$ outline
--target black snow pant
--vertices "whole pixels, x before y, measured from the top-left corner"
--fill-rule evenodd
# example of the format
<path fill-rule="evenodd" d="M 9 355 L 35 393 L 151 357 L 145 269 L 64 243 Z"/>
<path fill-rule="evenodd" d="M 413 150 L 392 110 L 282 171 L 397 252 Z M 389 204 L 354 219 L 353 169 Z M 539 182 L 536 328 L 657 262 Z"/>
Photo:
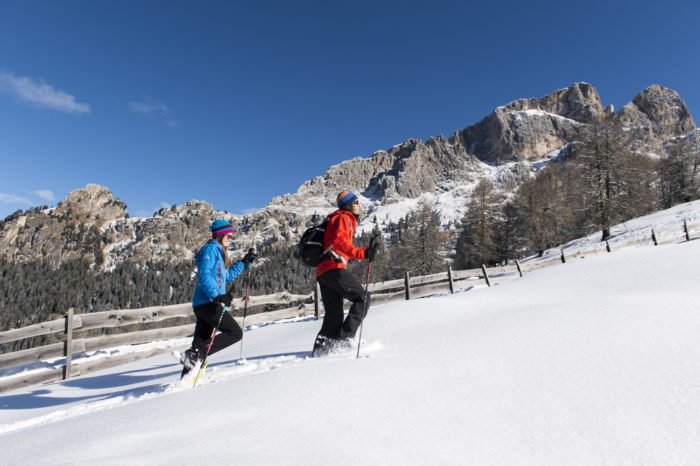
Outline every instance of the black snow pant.
<path fill-rule="evenodd" d="M 367 293 L 366 301 L 363 287 L 359 280 L 345 269 L 333 269 L 317 277 L 325 310 L 325 313 L 321 329 L 318 335 L 332 339 L 339 339 L 354 338 L 357 330 L 369 310 L 371 299 Z M 343 302 L 345 298 L 353 303 L 344 321 Z"/>
<path fill-rule="evenodd" d="M 209 340 L 221 314 L 221 306 L 216 303 L 208 303 L 193 308 L 194 313 L 197 318 L 196 322 L 192 347 L 197 349 L 200 355 L 203 357 L 209 344 Z M 223 316 L 219 325 L 219 334 L 215 336 L 214 342 L 209 353 L 211 355 L 241 340 L 243 336 L 243 332 L 241 328 L 229 312 L 224 312 Z"/>

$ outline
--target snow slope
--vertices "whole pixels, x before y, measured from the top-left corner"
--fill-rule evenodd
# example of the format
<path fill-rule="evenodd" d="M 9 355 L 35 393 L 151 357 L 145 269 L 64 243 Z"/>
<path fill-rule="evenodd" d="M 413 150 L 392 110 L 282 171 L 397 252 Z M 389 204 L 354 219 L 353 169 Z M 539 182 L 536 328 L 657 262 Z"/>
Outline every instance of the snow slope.
<path fill-rule="evenodd" d="M 369 464 L 578 465 L 700 465 L 700 370 L 700 314 L 699 310 L 700 240 L 672 245 L 631 249 L 548 267 L 498 287 L 374 307 L 362 332 L 367 344 L 360 361 L 346 355 L 308 360 L 308 351 L 321 322 L 306 320 L 258 327 L 246 333 L 244 351 L 249 363 L 237 366 L 238 345 L 212 357 L 208 380 L 193 390 L 175 383 L 179 367 L 168 354 L 76 380 L 16 391 L 0 397 L 0 464 L 220 464 L 365 465 Z"/>

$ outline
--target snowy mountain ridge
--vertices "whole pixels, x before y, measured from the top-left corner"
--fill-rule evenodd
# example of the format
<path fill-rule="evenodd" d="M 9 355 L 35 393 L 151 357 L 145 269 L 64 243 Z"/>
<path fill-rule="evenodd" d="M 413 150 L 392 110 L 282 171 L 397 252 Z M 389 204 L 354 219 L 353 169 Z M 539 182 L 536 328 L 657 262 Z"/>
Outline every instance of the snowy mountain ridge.
<path fill-rule="evenodd" d="M 577 83 L 540 98 L 522 99 L 497 107 L 490 116 L 447 137 L 440 135 L 425 141 L 410 139 L 387 150 L 376 151 L 368 158 L 358 157 L 333 165 L 323 174 L 303 183 L 296 192 L 275 197 L 266 207 L 245 216 L 216 210 L 204 201 L 193 201 L 160 210 L 150 218 L 129 218 L 124 203 L 114 198 L 107 188 L 91 185 L 73 192 L 54 209 L 24 212 L 9 217 L 0 224 L 0 258 L 15 263 L 44 260 L 56 266 L 68 260 L 82 259 L 100 270 L 109 270 L 123 261 L 142 263 L 150 261 L 178 262 L 191 259 L 193 250 L 207 239 L 207 226 L 214 217 L 227 216 L 238 225 L 238 233 L 233 244 L 237 255 L 253 245 L 283 244 L 296 240 L 314 215 L 325 215 L 334 209 L 333 200 L 339 191 L 349 189 L 357 192 L 366 207 L 360 231 L 394 222 L 414 210 L 422 202 L 434 203 L 444 227 L 461 222 L 473 189 L 480 179 L 487 178 L 503 193 L 512 193 L 539 169 L 565 152 L 584 127 L 606 112 L 594 87 L 586 83 Z M 659 155 L 681 140 L 698 147 L 695 123 L 679 95 L 673 90 L 654 84 L 641 93 L 620 111 L 626 126 L 635 135 L 637 152 Z"/>

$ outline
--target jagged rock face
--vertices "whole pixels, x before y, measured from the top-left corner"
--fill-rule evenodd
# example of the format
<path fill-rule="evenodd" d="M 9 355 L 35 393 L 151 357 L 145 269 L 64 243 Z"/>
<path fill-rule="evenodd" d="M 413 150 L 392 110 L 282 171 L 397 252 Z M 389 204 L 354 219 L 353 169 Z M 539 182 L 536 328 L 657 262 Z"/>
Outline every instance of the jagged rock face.
<path fill-rule="evenodd" d="M 376 200 L 385 200 L 397 197 L 415 198 L 426 192 L 433 191 L 443 179 L 460 179 L 469 174 L 470 168 L 476 161 L 468 155 L 462 144 L 452 144 L 443 136 L 430 139 L 427 143 L 411 139 L 386 151 L 378 151 L 367 159 L 356 158 L 331 167 L 326 174 L 303 184 L 296 193 L 278 197 L 272 200 L 271 206 L 299 206 L 299 198 L 323 198 L 318 207 L 332 207 L 332 201 L 338 192 L 348 189 L 363 194 L 368 198 Z"/>
<path fill-rule="evenodd" d="M 195 250 L 209 238 L 208 226 L 214 218 L 225 217 L 236 223 L 237 218 L 227 213 L 216 211 L 206 202 L 192 201 L 171 209 L 162 209 L 152 218 L 128 218 L 126 206 L 122 201 L 114 198 L 109 190 L 97 185 L 89 185 L 85 188 L 71 192 L 56 208 L 42 211 L 31 211 L 0 225 L 0 259 L 16 262 L 44 260 L 55 266 L 71 260 L 82 260 L 106 269 L 118 262 L 132 260 L 141 263 L 151 260 L 177 261 L 191 258 Z"/>
<path fill-rule="evenodd" d="M 515 112 L 529 110 L 539 110 L 557 115 L 583 123 L 589 124 L 596 120 L 604 111 L 599 94 L 593 86 L 587 83 L 577 83 L 565 89 L 561 89 L 541 98 L 533 99 L 520 99 L 501 107 L 505 110 Z"/>
<path fill-rule="evenodd" d="M 371 178 L 391 168 L 395 160 L 395 156 L 384 151 L 378 151 L 369 158 L 362 158 L 358 157 L 333 166 L 323 175 L 306 182 L 299 189 L 296 195 L 285 195 L 273 198 L 270 204 L 284 206 L 290 203 L 296 204 L 298 195 L 309 197 L 326 196 L 330 193 L 346 190 L 361 192 L 365 190 Z"/>
<path fill-rule="evenodd" d="M 121 238 L 132 239 L 123 247 L 109 250 L 108 260 L 115 261 L 128 259 L 141 262 L 152 260 L 173 260 L 190 259 L 199 247 L 210 238 L 208 228 L 214 218 L 225 217 L 236 223 L 232 215 L 215 211 L 211 205 L 205 202 L 197 201 L 191 201 L 174 208 L 162 209 L 152 218 L 140 219 L 125 227 L 129 232 Z"/>
<path fill-rule="evenodd" d="M 663 154 L 662 145 L 669 139 L 685 135 L 694 130 L 696 126 L 682 98 L 674 91 L 659 85 L 652 85 L 634 98 L 633 101 L 624 106 L 619 113 L 620 118 L 631 133 L 631 137 L 635 142 L 634 147 L 639 152 L 653 153 L 659 155 Z"/>
<path fill-rule="evenodd" d="M 463 145 L 459 142 L 453 144 L 441 135 L 436 138 L 432 138 L 426 143 L 416 140 L 410 140 L 403 144 L 394 148 L 390 152 L 395 161 L 391 169 L 373 178 L 368 184 L 368 191 L 374 197 L 389 201 L 396 198 L 416 198 L 427 192 L 433 192 L 442 188 L 451 182 L 468 180 L 473 172 L 474 163 L 479 163 L 468 155 Z"/>
<path fill-rule="evenodd" d="M 681 151 L 687 154 L 692 154 L 696 157 L 700 157 L 700 129 L 696 129 L 686 135 L 677 137 L 670 139 L 664 143 L 664 147 L 665 153 L 670 154 L 674 152 Z"/>
<path fill-rule="evenodd" d="M 78 258 L 105 270 L 122 261 L 172 261 L 191 260 L 194 253 L 209 237 L 208 226 L 214 218 L 229 218 L 238 229 L 232 245 L 234 255 L 241 254 L 251 246 L 285 244 L 298 238 L 314 214 L 325 215 L 335 208 L 335 197 L 339 191 L 347 189 L 357 192 L 365 202 L 365 224 L 371 226 L 370 216 L 383 221 L 396 221 L 393 207 L 398 206 L 397 212 L 406 212 L 422 200 L 435 201 L 437 207 L 455 217 L 442 219 L 445 225 L 461 218 L 474 186 L 483 177 L 489 178 L 497 188 L 506 193 L 514 192 L 523 181 L 533 175 L 537 165 L 531 162 L 564 155 L 588 125 L 611 113 L 604 108 L 595 89 L 588 84 L 578 83 L 538 99 L 521 99 L 500 107 L 479 123 L 456 132 L 450 137 L 438 136 L 425 142 L 412 139 L 366 158 L 358 157 L 333 166 L 324 174 L 304 183 L 296 193 L 276 197 L 265 208 L 243 217 L 215 210 L 207 202 L 194 201 L 158 211 L 152 218 L 129 218 L 124 203 L 114 198 L 108 189 L 95 185 L 71 192 L 56 208 L 41 211 L 36 209 L 14 216 L 0 224 L 0 259 L 17 262 L 46 260 L 55 265 Z M 641 153 L 664 154 L 679 144 L 697 152 L 700 135 L 683 101 L 674 91 L 654 85 L 640 94 L 618 113 Z"/>
<path fill-rule="evenodd" d="M 22 262 L 33 260 L 45 260 L 56 265 L 63 262 L 87 257 L 90 263 L 94 262 L 95 250 L 103 242 L 100 228 L 113 220 L 123 220 L 127 218 L 126 205 L 121 201 L 113 198 L 110 190 L 90 183 L 86 188 L 73 191 L 56 208 L 45 211 L 34 211 L 21 216 L 14 221 L 4 223 L 0 231 L 0 258 L 11 261 Z"/>
<path fill-rule="evenodd" d="M 484 161 L 498 164 L 512 161 L 537 160 L 577 138 L 580 130 L 580 124 L 573 120 L 537 110 L 509 111 L 498 109 L 492 115 L 478 124 L 465 130 L 463 134 L 468 150 Z"/>
<path fill-rule="evenodd" d="M 511 161 L 537 160 L 577 138 L 583 124 L 588 124 L 603 114 L 604 110 L 597 91 L 590 84 L 579 83 L 538 99 L 522 99 L 498 108 L 490 115 L 475 125 L 466 128 L 459 135 L 469 153 L 476 155 L 481 160 L 492 163 L 503 163 Z"/>
<path fill-rule="evenodd" d="M 58 205 L 54 212 L 55 215 L 69 217 L 74 220 L 82 222 L 87 226 L 103 224 L 112 220 L 127 218 L 127 209 L 125 204 L 120 200 L 113 198 L 112 194 L 107 188 L 94 184 L 88 184 L 85 188 L 72 191 L 68 195 L 65 200 Z"/>

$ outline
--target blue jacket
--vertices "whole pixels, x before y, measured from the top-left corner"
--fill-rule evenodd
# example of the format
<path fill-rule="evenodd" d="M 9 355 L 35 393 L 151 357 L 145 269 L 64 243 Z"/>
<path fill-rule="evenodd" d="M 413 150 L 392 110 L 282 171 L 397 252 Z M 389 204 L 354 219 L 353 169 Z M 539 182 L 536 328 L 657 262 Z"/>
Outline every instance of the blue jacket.
<path fill-rule="evenodd" d="M 212 302 L 218 296 L 226 292 L 226 284 L 234 280 L 246 267 L 242 261 L 235 262 L 229 269 L 225 268 L 223 251 L 221 245 L 216 241 L 209 241 L 200 250 L 196 256 L 196 262 L 198 273 L 198 280 L 192 300 L 193 307 Z"/>

